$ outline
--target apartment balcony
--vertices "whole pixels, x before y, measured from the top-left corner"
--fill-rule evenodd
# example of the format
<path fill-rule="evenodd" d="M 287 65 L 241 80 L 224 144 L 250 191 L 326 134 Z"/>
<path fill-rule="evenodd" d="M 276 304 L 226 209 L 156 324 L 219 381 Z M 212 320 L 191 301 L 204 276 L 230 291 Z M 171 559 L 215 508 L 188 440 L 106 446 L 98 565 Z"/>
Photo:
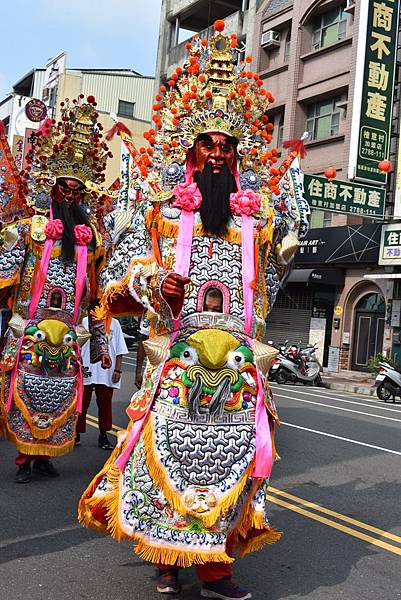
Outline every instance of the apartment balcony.
<path fill-rule="evenodd" d="M 167 75 L 184 62 L 188 53 L 185 45 L 192 36 L 191 36 L 176 46 L 171 47 L 166 56 L 165 69 Z M 235 33 L 240 37 L 245 30 L 244 25 L 244 14 L 242 11 L 238 11 L 224 18 L 225 24 L 225 28 L 224 33 L 228 35 Z M 201 38 L 205 38 L 209 39 L 215 33 L 213 27 L 209 27 L 199 31 L 198 34 Z"/>
<path fill-rule="evenodd" d="M 241 9 L 243 5 L 243 0 L 213 0 L 211 3 L 210 0 L 171 0 L 167 4 L 167 19 L 171 21 L 178 17 L 182 28 L 194 31 L 199 31 L 205 28 L 217 19 L 223 19 Z"/>

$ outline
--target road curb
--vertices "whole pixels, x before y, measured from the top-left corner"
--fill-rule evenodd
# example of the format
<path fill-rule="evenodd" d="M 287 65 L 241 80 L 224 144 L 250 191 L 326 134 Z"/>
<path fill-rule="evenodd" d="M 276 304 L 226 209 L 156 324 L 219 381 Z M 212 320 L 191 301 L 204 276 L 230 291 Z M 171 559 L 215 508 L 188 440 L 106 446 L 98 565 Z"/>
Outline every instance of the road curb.
<path fill-rule="evenodd" d="M 372 386 L 351 384 L 345 383 L 340 383 L 330 382 L 326 380 L 325 383 L 329 389 L 351 393 L 363 394 L 364 395 L 375 396 L 375 388 Z"/>

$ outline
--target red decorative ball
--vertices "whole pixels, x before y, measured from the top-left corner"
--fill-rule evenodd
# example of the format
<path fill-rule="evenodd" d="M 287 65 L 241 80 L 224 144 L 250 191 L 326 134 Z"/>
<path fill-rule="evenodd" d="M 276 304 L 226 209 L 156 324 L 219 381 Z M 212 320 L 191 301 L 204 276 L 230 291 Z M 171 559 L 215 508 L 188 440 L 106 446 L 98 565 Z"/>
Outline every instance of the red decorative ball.
<path fill-rule="evenodd" d="M 392 169 L 392 165 L 391 161 L 384 159 L 386 160 L 383 160 L 378 163 L 378 167 L 381 173 L 389 173 Z"/>
<path fill-rule="evenodd" d="M 225 27 L 225 23 L 223 20 L 219 19 L 215 21 L 213 26 L 215 30 L 216 31 L 221 32 L 223 31 Z"/>
<path fill-rule="evenodd" d="M 88 103 L 93 104 L 95 103 L 95 97 L 93 95 L 89 95 L 88 97 L 87 95 L 87 99 Z"/>
<path fill-rule="evenodd" d="M 324 172 L 325 175 L 328 180 L 330 181 L 333 179 L 335 179 L 337 173 L 335 168 L 333 167 L 328 167 Z"/>

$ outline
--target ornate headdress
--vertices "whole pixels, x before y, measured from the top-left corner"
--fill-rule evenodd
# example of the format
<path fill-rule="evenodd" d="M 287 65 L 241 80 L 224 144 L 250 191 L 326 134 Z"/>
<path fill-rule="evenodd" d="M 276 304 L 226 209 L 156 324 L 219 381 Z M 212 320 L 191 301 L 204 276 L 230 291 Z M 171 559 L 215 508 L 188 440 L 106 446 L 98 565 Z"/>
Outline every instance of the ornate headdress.
<path fill-rule="evenodd" d="M 277 151 L 268 149 L 273 128 L 266 113 L 270 102 L 274 101 L 273 95 L 263 88 L 263 82 L 257 74 L 247 70 L 251 57 L 239 64 L 236 35 L 223 36 L 224 21 L 216 21 L 214 25 L 216 32 L 210 41 L 198 37 L 186 45 L 189 52 L 188 61 L 174 72 L 166 85 L 161 87 L 153 108 L 155 112 L 153 116 L 154 128 L 144 134 L 151 146 L 150 150 L 142 147 L 141 168 L 142 175 L 151 179 L 162 190 L 182 180 L 188 150 L 192 147 L 199 133 L 220 132 L 236 138 L 239 162 L 240 179 L 250 180 L 242 187 L 260 187 L 260 177 L 265 178 L 265 186 L 270 179 L 267 167 L 276 162 Z"/>
<path fill-rule="evenodd" d="M 80 95 L 79 99 L 73 100 L 71 104 L 68 99 L 60 104 L 61 112 L 60 120 L 48 119 L 44 122 L 39 130 L 33 134 L 32 148 L 27 157 L 28 166 L 22 174 L 26 182 L 26 189 L 28 196 L 27 202 L 36 212 L 45 213 L 49 210 L 51 188 L 55 185 L 57 178 L 65 177 L 77 179 L 85 186 L 86 193 L 84 202 L 89 205 L 95 203 L 100 193 L 105 193 L 101 187 L 105 179 L 104 173 L 106 166 L 107 157 L 112 157 L 107 145 L 102 139 L 102 125 L 97 122 L 96 102 L 94 96 L 88 96 L 87 101 L 83 102 L 84 95 Z"/>

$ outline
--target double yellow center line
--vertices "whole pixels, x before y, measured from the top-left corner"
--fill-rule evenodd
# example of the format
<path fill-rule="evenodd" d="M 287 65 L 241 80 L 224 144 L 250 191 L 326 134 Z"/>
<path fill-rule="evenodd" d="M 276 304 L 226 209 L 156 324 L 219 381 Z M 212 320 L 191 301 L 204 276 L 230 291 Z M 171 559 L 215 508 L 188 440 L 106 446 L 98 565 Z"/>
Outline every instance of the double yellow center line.
<path fill-rule="evenodd" d="M 99 419 L 92 415 L 87 414 L 86 421 L 87 424 L 92 426 L 93 427 L 98 428 L 98 420 Z M 113 424 L 111 430 L 107 432 L 116 437 L 117 437 L 118 433 L 119 432 L 124 430 L 124 428 L 122 428 L 114 424 Z"/>
<path fill-rule="evenodd" d="M 282 507 L 293 511 L 303 516 L 321 523 L 325 525 L 369 543 L 388 551 L 401 556 L 401 536 L 396 535 L 385 531 L 329 509 L 315 503 L 304 500 L 296 496 L 273 487 L 269 486 L 267 498 L 269 501 Z M 394 543 L 386 542 L 385 539 L 389 540 Z M 370 535 L 364 532 L 368 532 L 375 535 Z"/>
<path fill-rule="evenodd" d="M 270 502 L 310 519 L 354 537 L 397 555 L 401 556 L 401 536 L 396 535 L 337 512 L 312 502 L 307 501 L 294 495 L 271 486 L 269 486 L 267 498 Z M 98 426 L 98 419 L 91 415 L 87 415 L 87 424 L 97 428 Z M 109 433 L 117 437 L 118 433 L 125 429 L 113 424 L 112 429 Z"/>

